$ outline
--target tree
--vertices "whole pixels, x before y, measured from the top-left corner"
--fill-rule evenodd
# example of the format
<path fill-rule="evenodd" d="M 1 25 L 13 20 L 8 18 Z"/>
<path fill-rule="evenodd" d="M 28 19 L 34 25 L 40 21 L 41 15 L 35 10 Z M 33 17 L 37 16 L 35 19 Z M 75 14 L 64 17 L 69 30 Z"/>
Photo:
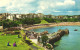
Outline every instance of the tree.
<path fill-rule="evenodd" d="M 48 36 L 44 35 L 40 38 L 42 39 L 43 46 L 45 46 L 48 39 Z"/>
<path fill-rule="evenodd" d="M 3 26 L 4 28 L 15 27 L 19 25 L 19 22 L 17 21 L 5 20 L 1 21 L 3 22 Z"/>
<path fill-rule="evenodd" d="M 55 19 L 51 18 L 44 17 L 43 19 L 50 23 L 54 22 L 54 20 Z"/>
<path fill-rule="evenodd" d="M 44 43 L 45 41 L 45 44 L 48 39 L 48 36 L 44 35 L 40 38 L 42 39 L 42 43 Z"/>
<path fill-rule="evenodd" d="M 34 18 L 33 17 L 34 23 L 35 24 L 37 24 L 41 22 L 40 18 L 38 17 Z"/>
<path fill-rule="evenodd" d="M 33 24 L 37 24 L 41 22 L 40 18 L 36 17 L 37 18 L 26 18 L 20 19 L 20 22 L 22 22 L 22 24 L 33 25 Z"/>

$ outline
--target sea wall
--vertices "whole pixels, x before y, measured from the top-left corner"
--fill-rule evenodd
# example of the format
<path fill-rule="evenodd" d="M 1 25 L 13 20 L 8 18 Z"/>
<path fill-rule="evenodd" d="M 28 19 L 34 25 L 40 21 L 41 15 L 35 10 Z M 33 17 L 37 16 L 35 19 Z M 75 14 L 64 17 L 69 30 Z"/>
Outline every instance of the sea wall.
<path fill-rule="evenodd" d="M 62 36 L 66 34 L 69 34 L 69 30 L 67 29 L 63 30 L 59 29 L 61 30 L 57 30 L 59 31 L 52 34 L 51 35 L 50 37 L 49 35 L 49 43 L 53 45 L 54 43 L 61 39 Z"/>

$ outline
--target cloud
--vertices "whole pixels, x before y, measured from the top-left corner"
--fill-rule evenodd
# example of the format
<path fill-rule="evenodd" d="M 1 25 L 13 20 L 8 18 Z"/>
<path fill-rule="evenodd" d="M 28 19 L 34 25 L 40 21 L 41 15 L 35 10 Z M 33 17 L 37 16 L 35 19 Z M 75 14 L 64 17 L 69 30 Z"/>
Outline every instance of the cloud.
<path fill-rule="evenodd" d="M 55 12 L 63 12 L 61 11 L 52 11 Z"/>
<path fill-rule="evenodd" d="M 8 12 L 19 12 L 20 13 L 25 11 L 26 13 L 34 10 L 34 8 L 32 4 L 29 3 L 31 3 L 35 1 L 36 0 L 23 0 L 25 1 L 21 0 L 12 0 L 10 5 L 7 6 L 6 9 Z"/>
<path fill-rule="evenodd" d="M 66 0 L 63 2 L 59 2 L 55 5 L 62 6 L 71 5 L 75 5 L 75 1 L 71 0 Z"/>
<path fill-rule="evenodd" d="M 50 11 L 53 12 L 61 12 L 62 9 L 63 11 L 67 9 L 71 9 L 71 7 L 75 6 L 75 1 L 71 0 L 66 0 L 62 1 L 58 0 L 54 1 L 56 0 L 41 0 L 37 3 L 39 4 L 38 9 L 36 12 L 39 13 L 40 12 L 47 13 L 45 12 L 49 13 L 48 12 L 50 13 Z"/>
<path fill-rule="evenodd" d="M 0 0 L 0 7 L 1 7 L 9 5 L 12 0 Z"/>
<path fill-rule="evenodd" d="M 75 12 L 80 12 L 80 11 L 66 11 L 68 12 L 72 12 L 70 13 Z"/>
<path fill-rule="evenodd" d="M 43 13 L 43 11 L 41 10 L 37 10 L 36 13 Z"/>
<path fill-rule="evenodd" d="M 71 13 L 76 12 L 80 12 L 80 11 L 52 11 L 55 12 L 67 12 Z"/>
<path fill-rule="evenodd" d="M 70 13 L 73 14 L 71 13 L 75 14 L 72 12 L 76 12 L 76 14 L 80 14 L 79 12 L 80 10 L 80 2 L 79 4 L 80 1 L 78 0 L 23 0 L 25 1 L 21 0 L 0 0 L 0 14 L 2 12 L 15 13 L 38 13 L 51 14 L 66 14 Z"/>

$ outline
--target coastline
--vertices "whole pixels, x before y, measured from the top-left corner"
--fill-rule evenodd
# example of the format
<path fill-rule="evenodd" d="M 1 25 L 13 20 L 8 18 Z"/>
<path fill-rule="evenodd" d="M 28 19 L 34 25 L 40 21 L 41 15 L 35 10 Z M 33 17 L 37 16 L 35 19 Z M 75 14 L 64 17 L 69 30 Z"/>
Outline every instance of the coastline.
<path fill-rule="evenodd" d="M 30 27 L 26 28 L 26 30 L 36 29 L 41 28 L 51 27 L 60 26 L 71 26 L 78 25 L 79 27 L 80 23 L 80 22 L 63 22 L 59 23 L 55 23 L 43 24 L 33 25 Z M 48 49 L 44 47 L 46 49 L 44 50 L 48 50 Z M 54 48 L 52 49 L 54 50 Z M 41 46 L 42 48 L 42 45 Z"/>
<path fill-rule="evenodd" d="M 37 24 L 37 25 L 26 28 L 26 30 L 36 29 L 41 28 L 51 27 L 60 26 L 73 26 L 77 25 L 80 26 L 80 22 L 62 22 L 60 23 L 55 23 L 43 24 Z"/>
<path fill-rule="evenodd" d="M 43 24 L 32 25 L 31 27 L 27 27 L 26 30 L 36 29 L 41 28 L 51 27 L 60 26 L 76 26 L 74 25 L 80 26 L 80 22 L 62 22 L 60 23 L 55 23 Z M 49 49 L 44 48 L 47 50 Z M 54 50 L 54 48 L 52 49 Z"/>

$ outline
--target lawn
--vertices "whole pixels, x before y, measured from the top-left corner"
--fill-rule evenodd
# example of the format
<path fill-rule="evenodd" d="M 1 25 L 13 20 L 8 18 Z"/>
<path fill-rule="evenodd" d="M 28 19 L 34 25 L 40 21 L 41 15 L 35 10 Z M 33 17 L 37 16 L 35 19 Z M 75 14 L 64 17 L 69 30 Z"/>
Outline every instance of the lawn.
<path fill-rule="evenodd" d="M 34 44 L 31 44 L 39 49 L 37 50 L 44 50 L 44 48 L 37 45 L 33 42 L 30 42 Z M 23 30 L 19 31 L 22 33 L 20 34 L 25 34 Z M 26 40 L 32 41 L 30 39 L 26 37 Z M 33 48 L 33 50 L 34 50 L 34 49 Z"/>
<path fill-rule="evenodd" d="M 43 21 L 42 19 L 40 24 L 48 24 L 48 22 L 44 20 Z"/>
<path fill-rule="evenodd" d="M 3 35 L 3 32 L 0 32 L 0 46 L 0 50 L 29 50 L 29 49 L 33 50 L 34 49 L 30 47 L 27 43 L 23 42 L 22 43 L 22 38 L 18 38 L 18 35 L 5 35 L 1 36 L 2 33 Z M 37 50 L 45 50 L 41 47 L 40 47 L 34 43 L 32 41 L 33 44 L 32 45 L 40 49 Z M 18 47 L 13 47 L 13 43 L 16 42 L 17 46 Z M 8 41 L 9 41 L 11 46 L 7 46 Z M 21 30 L 21 34 L 25 34 L 23 30 Z M 30 39 L 26 37 L 27 38 L 25 39 L 30 41 Z"/>
<path fill-rule="evenodd" d="M 7 36 L 3 35 L 5 36 L 0 36 L 0 50 L 30 50 L 28 49 L 32 47 L 28 46 L 28 44 L 24 44 L 24 42 L 22 46 L 21 42 L 22 44 L 21 39 L 22 38 L 18 38 L 18 35 L 13 35 Z M 13 43 L 16 42 L 17 46 L 18 47 L 13 47 Z M 12 46 L 7 46 L 8 41 L 10 41 L 10 45 Z"/>

